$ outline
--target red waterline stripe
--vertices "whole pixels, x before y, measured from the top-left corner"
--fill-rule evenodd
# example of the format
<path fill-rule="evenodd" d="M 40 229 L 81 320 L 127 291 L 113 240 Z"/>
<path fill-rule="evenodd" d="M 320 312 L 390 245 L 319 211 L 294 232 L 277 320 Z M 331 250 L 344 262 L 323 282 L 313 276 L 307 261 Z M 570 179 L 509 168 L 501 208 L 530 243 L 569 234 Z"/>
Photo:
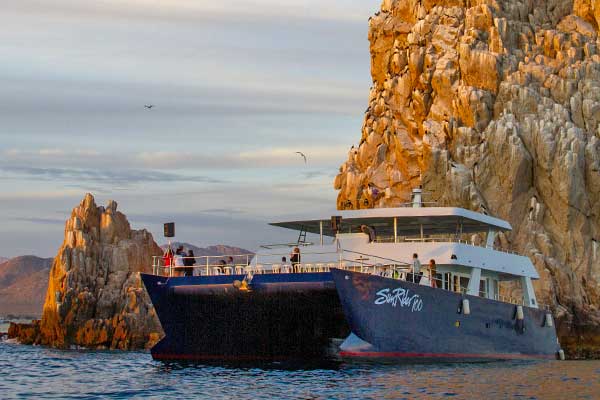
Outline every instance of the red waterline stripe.
<path fill-rule="evenodd" d="M 502 359 L 556 359 L 556 355 L 526 354 L 509 354 L 505 353 L 499 354 L 492 353 L 488 354 L 474 354 L 452 353 L 413 353 L 391 352 L 354 352 L 342 351 L 338 354 L 342 357 L 353 357 L 376 358 L 450 358 L 454 359 L 469 358 Z"/>

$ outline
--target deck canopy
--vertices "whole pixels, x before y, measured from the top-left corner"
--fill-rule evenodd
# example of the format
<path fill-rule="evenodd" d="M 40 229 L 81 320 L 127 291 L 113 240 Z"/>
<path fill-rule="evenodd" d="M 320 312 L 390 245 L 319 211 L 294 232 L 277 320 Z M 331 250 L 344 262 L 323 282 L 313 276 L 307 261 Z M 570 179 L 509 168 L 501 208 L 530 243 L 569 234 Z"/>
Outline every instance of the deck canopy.
<path fill-rule="evenodd" d="M 340 233 L 353 232 L 360 232 L 361 225 L 366 225 L 374 228 L 378 236 L 407 236 L 420 236 L 422 231 L 424 235 L 440 235 L 470 233 L 487 232 L 490 228 L 497 231 L 512 230 L 510 224 L 503 220 L 461 208 L 445 207 L 422 207 L 414 208 L 404 207 L 402 208 L 386 208 L 359 210 L 339 211 L 335 215 L 342 217 Z M 271 223 L 270 225 L 317 234 L 323 233 L 323 235 L 332 237 L 335 235 L 331 227 L 331 216 L 323 219 L 311 219 Z"/>

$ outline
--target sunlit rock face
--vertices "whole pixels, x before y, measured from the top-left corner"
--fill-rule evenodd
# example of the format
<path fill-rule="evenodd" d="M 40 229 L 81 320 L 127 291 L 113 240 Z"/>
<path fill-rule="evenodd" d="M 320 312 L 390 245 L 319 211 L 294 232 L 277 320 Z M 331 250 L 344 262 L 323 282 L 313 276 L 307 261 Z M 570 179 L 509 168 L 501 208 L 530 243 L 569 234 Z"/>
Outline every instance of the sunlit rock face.
<path fill-rule="evenodd" d="M 156 343 L 162 330 L 150 301 L 141 283 L 139 272 L 151 272 L 152 255 L 161 255 L 161 251 L 147 230 L 132 230 L 124 214 L 118 211 L 116 202 L 110 201 L 106 207 L 97 207 L 92 195 L 88 194 L 78 207 L 74 208 L 65 228 L 65 239 L 53 263 L 38 337 L 33 341 L 57 347 L 80 346 L 91 348 L 131 349 L 148 347 Z"/>
<path fill-rule="evenodd" d="M 600 0 L 421 0 L 384 0 L 380 10 L 369 21 L 372 84 L 359 145 L 352 148 L 335 181 L 339 209 L 350 209 L 393 206 L 409 201 L 411 189 L 421 184 L 438 205 L 453 205 L 487 212 L 509 221 L 515 230 L 501 239 L 505 244 L 531 257 L 542 279 L 535 284 L 539 300 L 551 305 L 562 322 L 559 329 L 563 343 L 583 343 L 599 345 L 600 254 L 600 42 L 597 37 L 600 20 Z"/>

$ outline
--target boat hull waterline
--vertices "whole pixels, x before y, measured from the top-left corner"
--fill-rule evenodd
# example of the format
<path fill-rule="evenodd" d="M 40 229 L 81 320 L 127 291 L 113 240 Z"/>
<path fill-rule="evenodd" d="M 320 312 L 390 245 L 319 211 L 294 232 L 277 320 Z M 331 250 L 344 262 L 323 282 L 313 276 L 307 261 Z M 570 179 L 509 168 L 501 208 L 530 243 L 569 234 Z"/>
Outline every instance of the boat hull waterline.
<path fill-rule="evenodd" d="M 171 278 L 142 274 L 142 280 L 149 294 L 166 336 L 151 349 L 152 358 L 163 360 L 270 360 L 296 358 L 318 358 L 329 354 L 331 339 L 347 337 L 349 331 L 330 273 L 304 273 L 300 274 L 267 274 L 255 275 L 248 286 L 249 290 L 239 290 L 239 283 L 244 280 L 245 275 L 231 275 Z"/>
<path fill-rule="evenodd" d="M 361 273 L 334 269 L 332 275 L 352 334 L 341 346 L 340 357 L 364 358 L 462 360 L 468 361 L 498 359 L 555 359 L 560 348 L 554 326 L 546 321 L 546 311 L 523 306 L 523 320 L 518 319 L 516 305 L 475 296 L 470 296 L 399 280 Z M 470 311 L 466 316 L 462 309 L 463 299 L 468 299 Z"/>

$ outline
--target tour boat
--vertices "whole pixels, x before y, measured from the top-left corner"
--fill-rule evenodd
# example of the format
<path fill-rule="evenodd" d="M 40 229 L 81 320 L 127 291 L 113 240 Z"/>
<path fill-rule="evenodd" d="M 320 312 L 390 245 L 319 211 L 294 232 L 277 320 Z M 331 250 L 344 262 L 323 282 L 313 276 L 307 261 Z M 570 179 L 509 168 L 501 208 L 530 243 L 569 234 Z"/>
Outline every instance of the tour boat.
<path fill-rule="evenodd" d="M 179 276 L 183 268 L 163 266 L 161 257 L 154 257 L 154 274 L 142 274 L 142 280 L 154 306 L 165 335 L 150 351 L 155 360 L 279 360 L 294 358 L 319 358 L 332 355 L 332 339 L 348 337 L 349 331 L 329 269 L 340 266 L 337 251 L 325 251 L 302 240 L 289 244 L 263 246 L 254 254 L 232 254 L 233 262 L 225 266 L 220 260 L 227 260 L 229 256 L 207 257 L 195 257 L 194 276 Z M 301 248 L 300 262 L 282 262 L 282 257 L 288 258 L 295 247 Z"/>
<path fill-rule="evenodd" d="M 377 274 L 370 271 L 354 272 L 341 268 L 332 270 L 333 278 L 352 333 L 340 347 L 340 356 L 345 357 L 399 359 L 467 360 L 512 359 L 548 359 L 563 358 L 551 313 L 545 306 L 538 304 L 532 282 L 540 277 L 529 258 L 494 246 L 497 233 L 512 229 L 508 222 L 486 215 L 459 208 L 443 207 L 422 207 L 421 190 L 415 189 L 410 207 L 367 210 L 355 213 L 355 219 L 377 228 L 378 237 L 371 243 L 366 236 L 357 234 L 354 251 L 398 259 L 406 262 L 404 271 L 393 275 L 384 273 L 390 269 L 386 262 L 376 258 L 371 262 L 382 263 Z M 416 253 L 422 264 L 423 277 L 416 283 L 411 258 Z M 427 266 L 431 259 L 435 262 L 434 274 Z M 475 235 L 472 240 L 463 240 L 470 235 Z"/>
<path fill-rule="evenodd" d="M 337 352 L 341 357 L 380 358 L 482 359 L 553 358 L 561 353 L 551 313 L 537 303 L 532 281 L 540 278 L 528 257 L 494 247 L 496 234 L 512 229 L 506 221 L 465 209 L 449 207 L 423 207 L 420 189 L 415 189 L 412 202 L 403 207 L 341 211 L 333 217 L 276 222 L 271 225 L 298 231 L 298 240 L 288 244 L 263 246 L 252 255 L 232 255 L 232 263 L 222 264 L 229 257 L 197 257 L 193 276 L 179 277 L 181 267 L 162 266 L 160 257 L 154 258 L 154 274 L 141 274 L 166 336 L 150 351 L 155 359 L 272 359 L 295 357 L 322 357 L 331 353 L 332 338 L 345 339 Z M 422 276 L 414 270 L 413 253 L 420 259 Z M 430 259 L 436 263 L 434 274 L 428 273 Z M 299 248 L 300 260 L 290 258 L 295 248 Z M 308 234 L 314 235 L 315 243 L 307 241 Z"/>

